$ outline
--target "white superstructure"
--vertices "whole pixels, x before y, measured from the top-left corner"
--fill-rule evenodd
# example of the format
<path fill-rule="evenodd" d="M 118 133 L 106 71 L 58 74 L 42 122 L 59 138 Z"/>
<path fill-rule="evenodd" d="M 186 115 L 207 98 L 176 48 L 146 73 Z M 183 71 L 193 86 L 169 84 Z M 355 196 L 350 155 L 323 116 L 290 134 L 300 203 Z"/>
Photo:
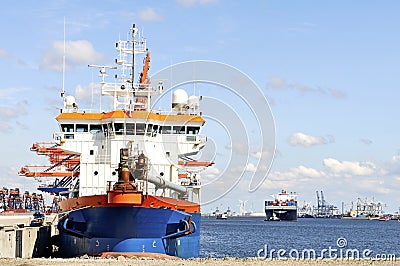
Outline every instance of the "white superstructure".
<path fill-rule="evenodd" d="M 205 136 L 200 135 L 202 127 L 206 121 L 199 115 L 199 98 L 195 96 L 188 96 L 184 90 L 175 90 L 171 104 L 172 110 L 167 113 L 151 110 L 151 97 L 158 94 L 162 93 L 162 82 L 155 88 L 151 87 L 147 73 L 149 68 L 150 54 L 147 48 L 145 39 L 141 37 L 134 25 L 130 32 L 131 39 L 127 41 L 117 41 L 116 48 L 118 55 L 115 61 L 121 74 L 115 75 L 113 82 L 106 82 L 107 71 L 117 67 L 107 66 L 88 65 L 100 69 L 102 96 L 112 96 L 113 102 L 113 108 L 108 112 L 95 112 L 80 110 L 73 96 L 62 93 L 64 104 L 60 114 L 56 118 L 59 124 L 59 132 L 54 133 L 54 139 L 62 150 L 72 154 L 79 155 L 79 165 L 70 171 L 80 172 L 69 183 L 69 193 L 75 196 L 81 196 L 105 194 L 108 189 L 117 181 L 117 170 L 121 148 L 129 148 L 130 158 L 141 153 L 148 157 L 150 166 L 148 177 L 144 180 L 138 181 L 141 188 L 150 194 L 199 201 L 200 183 L 199 171 L 213 163 L 195 161 L 189 157 L 196 154 L 205 146 L 207 140 Z M 140 54 L 144 55 L 144 64 L 143 71 L 139 73 L 139 79 L 135 81 L 135 62 Z"/>

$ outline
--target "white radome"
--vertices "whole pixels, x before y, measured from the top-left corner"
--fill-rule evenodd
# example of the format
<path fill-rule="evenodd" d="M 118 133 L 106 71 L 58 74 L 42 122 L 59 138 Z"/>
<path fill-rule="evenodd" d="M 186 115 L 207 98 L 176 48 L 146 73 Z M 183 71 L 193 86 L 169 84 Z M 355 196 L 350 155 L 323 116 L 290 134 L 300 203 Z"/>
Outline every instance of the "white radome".
<path fill-rule="evenodd" d="M 173 92 L 172 99 L 172 109 L 176 111 L 181 111 L 186 108 L 186 107 L 188 103 L 188 96 L 187 92 L 182 89 L 177 89 L 177 90 Z"/>
<path fill-rule="evenodd" d="M 75 97 L 70 95 L 65 97 L 65 102 L 66 106 L 71 107 L 74 105 L 75 101 Z"/>
<path fill-rule="evenodd" d="M 188 106 L 191 110 L 195 110 L 199 108 L 200 102 L 199 97 L 198 97 L 194 95 L 193 95 L 188 98 Z"/>

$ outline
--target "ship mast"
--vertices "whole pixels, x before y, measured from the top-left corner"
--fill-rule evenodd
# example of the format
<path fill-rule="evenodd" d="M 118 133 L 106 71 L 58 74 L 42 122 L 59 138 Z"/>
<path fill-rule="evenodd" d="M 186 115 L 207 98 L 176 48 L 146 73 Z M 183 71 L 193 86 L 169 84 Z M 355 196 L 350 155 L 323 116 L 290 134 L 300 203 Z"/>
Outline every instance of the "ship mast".
<path fill-rule="evenodd" d="M 66 49 L 66 45 L 65 40 L 66 32 L 65 34 L 66 28 L 65 26 L 66 22 L 65 17 L 64 17 L 63 40 L 63 57 L 62 74 L 62 88 L 61 97 L 64 98 L 65 92 L 65 71 Z"/>
<path fill-rule="evenodd" d="M 106 82 L 104 78 L 108 75 L 105 72 L 106 68 L 112 68 L 109 66 L 94 66 L 100 68 L 100 73 L 102 77 L 101 85 L 102 95 L 113 97 L 113 110 L 140 111 L 151 111 L 151 106 L 150 99 L 152 95 L 160 94 L 162 86 L 155 88 L 150 87 L 150 81 L 147 77 L 147 71 L 149 68 L 150 54 L 146 46 L 146 39 L 140 34 L 134 23 L 128 35 L 128 40 L 119 40 L 116 44 L 116 49 L 118 53 L 115 63 L 119 65 L 120 75 L 115 75 L 115 79 L 114 82 Z M 146 77 L 144 79 L 139 78 L 139 81 L 135 81 L 135 60 L 138 60 L 136 54 L 146 54 L 144 60 L 146 63 L 143 70 L 140 74 Z"/>
<path fill-rule="evenodd" d="M 134 90 L 134 72 L 135 52 L 135 46 L 136 40 L 135 42 L 135 37 L 137 30 L 137 29 L 134 23 L 133 26 L 131 30 L 132 38 L 132 58 L 131 75 L 131 89 Z"/>

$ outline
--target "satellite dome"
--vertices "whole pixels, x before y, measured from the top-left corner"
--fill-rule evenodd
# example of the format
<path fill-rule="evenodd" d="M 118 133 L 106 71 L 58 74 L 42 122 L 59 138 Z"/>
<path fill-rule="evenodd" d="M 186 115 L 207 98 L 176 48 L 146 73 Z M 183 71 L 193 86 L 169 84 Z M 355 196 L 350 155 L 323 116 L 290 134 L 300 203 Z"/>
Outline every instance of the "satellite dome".
<path fill-rule="evenodd" d="M 65 98 L 65 102 L 66 106 L 71 107 L 75 104 L 75 97 L 73 96 L 66 96 Z"/>
<path fill-rule="evenodd" d="M 172 99 L 172 109 L 176 111 L 181 111 L 185 109 L 188 103 L 188 94 L 182 89 L 177 89 L 177 90 L 173 92 Z"/>
<path fill-rule="evenodd" d="M 200 104 L 199 101 L 200 103 L 199 97 L 198 97 L 194 95 L 193 95 L 188 98 L 188 107 L 193 110 L 194 110 L 198 109 Z"/>

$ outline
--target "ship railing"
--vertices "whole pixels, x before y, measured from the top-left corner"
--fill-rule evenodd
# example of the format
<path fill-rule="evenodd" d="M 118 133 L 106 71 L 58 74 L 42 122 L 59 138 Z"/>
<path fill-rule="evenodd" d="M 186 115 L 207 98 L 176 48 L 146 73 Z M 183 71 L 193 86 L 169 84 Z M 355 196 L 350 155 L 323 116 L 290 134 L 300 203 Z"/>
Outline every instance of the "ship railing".
<path fill-rule="evenodd" d="M 265 206 L 297 206 L 297 202 L 293 201 L 283 202 L 267 201 L 265 202 Z"/>
<path fill-rule="evenodd" d="M 104 136 L 114 138 L 117 136 L 123 136 L 127 135 L 125 130 L 121 130 L 117 132 L 104 132 L 100 131 L 78 132 L 57 132 L 53 133 L 54 144 L 58 143 L 58 145 L 61 141 L 68 140 L 73 140 L 75 139 L 91 141 L 92 140 L 100 140 L 104 139 Z M 177 141 L 183 143 L 187 143 L 187 142 L 198 145 L 198 144 L 205 145 L 207 141 L 207 136 L 203 135 L 187 134 L 161 133 L 160 135 L 164 137 L 164 142 L 176 143 Z M 153 135 L 149 132 L 144 132 L 143 134 L 131 135 L 134 136 L 149 136 L 153 137 L 160 134 L 153 132 Z"/>
<path fill-rule="evenodd" d="M 24 166 L 26 173 L 34 173 L 34 176 L 40 175 L 42 173 L 46 173 L 61 172 L 59 171 L 66 172 L 70 172 L 69 170 L 65 169 L 65 167 L 61 165 L 51 168 L 53 166 L 49 166 L 31 165 L 29 166 Z"/>
<path fill-rule="evenodd" d="M 196 116 L 200 116 L 203 114 L 197 109 L 188 109 L 184 111 L 180 112 L 176 112 L 174 111 L 172 112 L 168 110 L 157 110 L 153 109 L 152 112 L 160 115 L 173 116 L 185 115 Z M 190 122 L 190 121 L 191 120 L 187 121 Z"/>
<path fill-rule="evenodd" d="M 55 132 L 57 133 L 53 133 L 53 140 L 58 141 L 58 142 L 62 140 L 69 139 L 74 139 L 74 133 L 72 132 L 67 132 L 69 133 L 63 132 Z"/>
<path fill-rule="evenodd" d="M 137 190 L 140 191 L 144 191 L 145 187 L 145 181 L 143 180 L 136 180 L 135 182 L 137 185 Z M 116 181 L 107 181 L 106 188 L 106 192 L 109 192 L 113 190 L 113 186 L 118 182 Z"/>
<path fill-rule="evenodd" d="M 194 221 L 190 220 L 191 221 L 182 220 L 181 223 L 183 224 L 184 230 L 179 230 L 178 228 L 177 232 L 173 233 L 170 234 L 162 237 L 162 241 L 163 240 L 171 238 L 177 238 L 186 235 L 191 234 L 196 232 L 197 228 L 197 227 Z"/>
<path fill-rule="evenodd" d="M 203 135 L 199 135 L 185 134 L 186 136 L 186 142 L 193 142 L 195 144 L 205 144 L 207 141 L 207 137 Z"/>
<path fill-rule="evenodd" d="M 74 107 L 76 108 L 68 108 L 62 109 L 62 113 L 78 113 L 76 112 L 83 113 L 100 113 L 106 110 L 93 109 L 91 108 L 78 108 Z"/>
<path fill-rule="evenodd" d="M 102 93 L 105 94 L 110 94 L 112 97 L 111 93 L 118 93 L 116 94 L 122 96 L 126 95 L 128 97 L 132 97 L 132 93 L 134 93 L 135 97 L 147 97 L 155 95 L 160 94 L 161 90 L 160 88 L 155 88 L 152 86 L 143 84 L 135 83 L 133 84 L 133 88 L 131 83 L 123 82 L 110 82 L 104 84 L 102 89 Z"/>
<path fill-rule="evenodd" d="M 180 184 L 181 186 L 190 187 L 201 187 L 201 183 L 202 182 L 198 181 L 184 180 L 186 181 L 181 181 Z"/>
<path fill-rule="evenodd" d="M 53 133 L 53 140 L 59 143 L 62 141 L 67 140 L 71 140 L 76 139 L 88 141 L 95 140 L 101 140 L 103 137 L 103 133 L 100 131 L 91 131 L 89 132 L 57 132 Z"/>

